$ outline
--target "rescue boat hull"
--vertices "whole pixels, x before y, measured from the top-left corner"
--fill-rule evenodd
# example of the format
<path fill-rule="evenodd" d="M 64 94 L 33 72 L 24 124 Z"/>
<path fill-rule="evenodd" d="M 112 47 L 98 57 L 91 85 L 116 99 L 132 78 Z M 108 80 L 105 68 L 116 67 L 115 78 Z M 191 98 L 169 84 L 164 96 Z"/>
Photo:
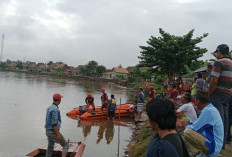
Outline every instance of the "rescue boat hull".
<path fill-rule="evenodd" d="M 86 145 L 80 142 L 69 142 L 69 149 L 67 155 L 67 157 L 82 157 L 83 151 L 84 153 L 85 146 Z M 26 156 L 31 157 L 36 157 L 45 156 L 47 148 L 47 144 L 43 146 L 42 147 L 37 149 L 26 155 Z M 59 143 L 58 145 L 57 142 L 54 147 L 54 149 L 52 155 L 53 156 L 61 156 L 62 154 L 62 148 Z"/>
<path fill-rule="evenodd" d="M 134 115 L 134 111 L 133 106 L 132 104 L 124 104 L 122 105 L 118 105 L 116 106 L 115 115 L 114 117 L 116 118 L 121 117 L 130 117 Z M 96 112 L 90 111 L 86 112 L 80 116 L 80 119 L 86 120 L 101 119 L 106 119 L 108 114 L 107 110 L 103 110 L 103 112 L 101 108 L 100 107 L 100 111 L 98 110 L 94 111 Z"/>

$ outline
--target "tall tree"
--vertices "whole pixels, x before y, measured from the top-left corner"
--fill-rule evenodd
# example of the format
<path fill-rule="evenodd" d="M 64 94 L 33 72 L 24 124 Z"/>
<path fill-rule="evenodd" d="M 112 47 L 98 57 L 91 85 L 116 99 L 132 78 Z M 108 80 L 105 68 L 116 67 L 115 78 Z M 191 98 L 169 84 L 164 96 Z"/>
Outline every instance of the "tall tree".
<path fill-rule="evenodd" d="M 186 71 L 184 65 L 191 67 L 192 62 L 193 62 L 204 55 L 203 54 L 207 52 L 207 48 L 201 48 L 196 45 L 201 42 L 203 41 L 201 40 L 209 35 L 206 33 L 199 37 L 193 38 L 193 34 L 194 30 L 189 31 L 186 35 L 180 36 L 175 36 L 165 32 L 164 30 L 160 28 L 159 31 L 161 37 L 157 37 L 151 36 L 151 37 L 147 42 L 148 46 L 141 46 L 139 47 L 143 50 L 140 52 L 141 56 L 137 57 L 141 60 L 140 62 L 141 66 L 147 66 L 152 68 L 153 72 L 157 72 L 163 74 L 167 74 L 171 76 L 175 74 L 182 74 L 186 73 Z"/>

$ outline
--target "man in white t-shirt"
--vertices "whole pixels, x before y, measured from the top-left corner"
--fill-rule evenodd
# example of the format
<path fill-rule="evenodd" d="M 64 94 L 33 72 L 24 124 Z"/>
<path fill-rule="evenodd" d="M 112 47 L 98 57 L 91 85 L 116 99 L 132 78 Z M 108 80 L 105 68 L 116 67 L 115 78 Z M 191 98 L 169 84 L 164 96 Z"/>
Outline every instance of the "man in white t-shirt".
<path fill-rule="evenodd" d="M 191 94 L 190 94 L 186 92 L 181 96 L 180 101 L 182 105 L 183 103 L 182 107 L 181 105 L 177 111 L 177 113 L 183 112 L 185 116 L 187 116 L 190 121 L 191 122 L 192 122 L 196 121 L 197 117 L 197 115 L 193 105 L 194 105 L 191 101 Z"/>

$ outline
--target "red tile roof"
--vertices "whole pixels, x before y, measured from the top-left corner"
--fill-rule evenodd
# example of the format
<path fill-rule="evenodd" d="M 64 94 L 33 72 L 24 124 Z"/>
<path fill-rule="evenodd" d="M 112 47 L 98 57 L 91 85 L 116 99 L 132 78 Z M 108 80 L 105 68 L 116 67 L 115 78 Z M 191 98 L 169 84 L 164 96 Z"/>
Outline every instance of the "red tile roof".
<path fill-rule="evenodd" d="M 128 74 L 128 73 L 127 69 L 123 68 L 114 67 L 112 71 L 117 72 L 115 73 L 119 73 Z"/>

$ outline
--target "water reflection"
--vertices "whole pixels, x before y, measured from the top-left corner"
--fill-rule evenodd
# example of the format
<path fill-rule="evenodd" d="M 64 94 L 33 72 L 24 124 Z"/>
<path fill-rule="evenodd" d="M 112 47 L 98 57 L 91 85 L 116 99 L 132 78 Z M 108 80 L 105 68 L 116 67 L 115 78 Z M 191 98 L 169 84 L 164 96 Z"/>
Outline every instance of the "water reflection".
<path fill-rule="evenodd" d="M 111 123 L 107 124 L 107 120 L 95 121 L 90 121 L 90 125 L 83 122 L 85 121 L 80 121 L 77 128 L 77 117 L 73 117 L 74 120 L 65 117 L 65 114 L 73 108 L 84 104 L 84 100 L 89 90 L 91 91 L 95 98 L 96 106 L 101 104 L 100 97 L 101 95 L 100 88 L 105 87 L 108 95 L 114 93 L 119 103 L 120 97 L 123 103 L 127 102 L 128 94 L 127 90 L 110 83 L 102 82 L 84 81 L 57 77 L 8 72 L 0 72 L 0 101 L 1 99 L 0 108 L 0 132 L 2 136 L 0 136 L 0 157 L 5 156 L 14 157 L 19 156 L 23 156 L 36 148 L 43 146 L 47 141 L 44 131 L 44 119 L 48 105 L 52 102 L 51 97 L 54 92 L 58 92 L 65 96 L 60 107 L 62 118 L 62 132 L 67 139 L 69 138 L 73 141 L 82 141 L 87 145 L 83 156 L 103 156 L 112 157 L 116 155 L 111 153 L 117 151 L 115 146 L 117 141 L 114 135 L 118 135 L 115 127 L 119 125 L 129 125 L 133 123 L 131 119 L 119 121 L 115 120 Z M 120 138 L 128 140 L 132 132 L 130 127 L 122 127 L 120 130 Z M 123 139 L 120 144 L 120 150 L 124 149 L 129 142 Z M 123 156 L 123 151 L 120 151 L 120 156 Z M 99 144 L 95 144 L 97 140 L 99 140 Z M 16 126 L 17 132 L 13 131 Z M 15 151 L 11 151 L 13 147 Z M 104 128 L 100 128 L 101 125 Z M 22 145 L 22 141 L 25 143 Z"/>
<path fill-rule="evenodd" d="M 83 128 L 82 129 L 83 135 L 86 139 L 91 132 L 91 128 L 95 127 L 99 128 L 98 129 L 96 136 L 96 144 L 102 143 L 101 142 L 102 140 L 105 135 L 106 144 L 110 144 L 113 140 L 115 131 L 115 126 L 128 127 L 134 126 L 133 125 L 133 119 L 131 118 L 125 118 L 110 120 L 100 119 L 102 120 L 79 120 L 78 121 L 78 116 L 68 116 L 69 118 L 74 119 L 76 120 L 77 118 L 78 122 L 77 127 Z"/>

